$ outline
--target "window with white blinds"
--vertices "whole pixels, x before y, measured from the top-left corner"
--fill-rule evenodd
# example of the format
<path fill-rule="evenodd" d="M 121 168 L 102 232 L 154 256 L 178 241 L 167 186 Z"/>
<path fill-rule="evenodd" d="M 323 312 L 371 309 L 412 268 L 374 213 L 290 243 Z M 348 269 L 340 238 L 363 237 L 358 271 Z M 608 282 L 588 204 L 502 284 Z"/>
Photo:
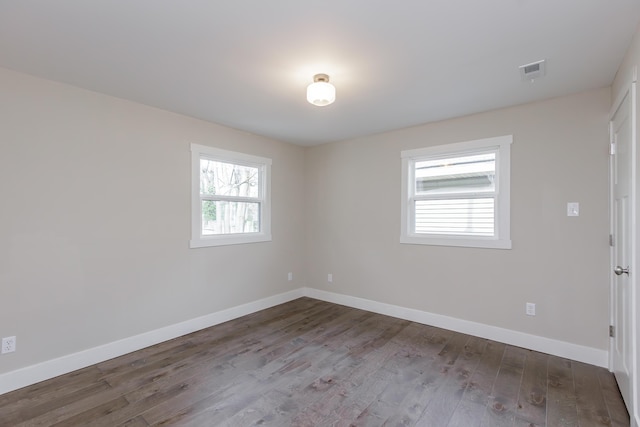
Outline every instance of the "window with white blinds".
<path fill-rule="evenodd" d="M 402 152 L 403 172 L 403 193 L 401 242 L 407 243 L 498 248 L 510 248 L 509 225 L 509 170 L 511 135 Z"/>

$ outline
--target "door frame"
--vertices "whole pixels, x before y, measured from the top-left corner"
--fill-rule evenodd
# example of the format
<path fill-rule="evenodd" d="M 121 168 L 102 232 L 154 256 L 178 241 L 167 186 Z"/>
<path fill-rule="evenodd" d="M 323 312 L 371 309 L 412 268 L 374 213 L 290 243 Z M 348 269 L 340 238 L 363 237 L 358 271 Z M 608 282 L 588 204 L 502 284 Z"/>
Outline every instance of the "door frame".
<path fill-rule="evenodd" d="M 640 231 L 637 226 L 640 221 L 638 214 L 638 203 L 639 198 L 637 181 L 638 177 L 637 168 L 640 161 L 638 157 L 637 122 L 637 67 L 633 67 L 630 81 L 624 85 L 616 97 L 609 114 L 609 136 L 611 145 L 612 131 L 612 120 L 626 96 L 630 97 L 631 142 L 630 146 L 631 166 L 630 201 L 631 208 L 630 221 L 630 229 L 631 239 L 629 261 L 630 276 L 629 281 L 631 300 L 631 319 L 630 324 L 632 328 L 630 335 L 631 339 L 630 343 L 632 356 L 631 365 L 632 370 L 630 379 L 631 385 L 630 407 L 628 409 L 632 426 L 640 427 L 640 374 L 638 370 L 640 363 L 638 348 L 640 340 L 640 329 L 638 325 L 638 307 L 640 307 L 640 292 L 636 292 L 639 282 L 635 273 L 640 265 L 637 248 L 640 240 Z M 610 279 L 610 324 L 614 325 L 614 292 L 615 280 L 613 272 L 614 266 L 614 248 L 610 247 L 609 275 Z M 612 162 L 612 156 L 609 156 L 609 227 L 609 231 L 613 236 L 613 178 L 614 170 Z M 610 337 L 609 344 L 609 370 L 613 371 L 614 340 Z"/>

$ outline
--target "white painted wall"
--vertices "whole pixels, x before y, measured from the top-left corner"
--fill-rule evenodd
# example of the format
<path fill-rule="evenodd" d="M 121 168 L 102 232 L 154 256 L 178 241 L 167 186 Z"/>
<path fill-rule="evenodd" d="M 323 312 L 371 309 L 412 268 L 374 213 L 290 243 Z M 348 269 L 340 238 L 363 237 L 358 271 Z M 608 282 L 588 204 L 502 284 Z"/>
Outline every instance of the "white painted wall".
<path fill-rule="evenodd" d="M 92 92 L 0 69 L 0 336 L 17 335 L 18 352 L 0 356 L 0 374 L 285 292 L 302 287 L 304 218 L 301 213 L 304 187 L 304 152 L 302 148 Z M 272 242 L 190 250 L 190 146 L 192 142 L 273 158 Z M 286 281 L 288 271 L 295 273 L 293 282 Z"/>
<path fill-rule="evenodd" d="M 512 330 L 602 350 L 608 349 L 608 144 L 607 134 L 608 112 L 611 104 L 609 88 L 579 94 L 312 148 L 306 151 L 307 184 L 307 286 L 318 289 Z M 509 134 L 513 135 L 511 170 L 511 224 L 512 250 L 480 249 L 400 244 L 401 150 L 417 148 Z M 580 202 L 580 217 L 566 217 L 566 202 Z M 525 316 L 525 302 L 537 303 L 537 317 Z M 327 273 L 333 273 L 333 284 L 327 283 Z"/>

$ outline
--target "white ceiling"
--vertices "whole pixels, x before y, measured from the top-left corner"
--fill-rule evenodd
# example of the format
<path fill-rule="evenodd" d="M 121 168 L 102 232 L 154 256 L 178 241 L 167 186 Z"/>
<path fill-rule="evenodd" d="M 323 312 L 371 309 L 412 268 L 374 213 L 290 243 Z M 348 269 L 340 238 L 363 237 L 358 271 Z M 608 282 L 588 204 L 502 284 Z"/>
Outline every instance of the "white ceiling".
<path fill-rule="evenodd" d="M 300 145 L 311 145 L 341 140 L 610 85 L 640 19 L 640 0 L 325 0 L 316 2 L 296 0 L 0 0 L 0 66 L 89 89 Z M 304 91 L 315 73 L 328 73 L 337 90 L 337 102 L 325 108 L 307 104 Z M 533 83 L 521 81 L 517 66 L 546 58 L 547 76 Z"/>

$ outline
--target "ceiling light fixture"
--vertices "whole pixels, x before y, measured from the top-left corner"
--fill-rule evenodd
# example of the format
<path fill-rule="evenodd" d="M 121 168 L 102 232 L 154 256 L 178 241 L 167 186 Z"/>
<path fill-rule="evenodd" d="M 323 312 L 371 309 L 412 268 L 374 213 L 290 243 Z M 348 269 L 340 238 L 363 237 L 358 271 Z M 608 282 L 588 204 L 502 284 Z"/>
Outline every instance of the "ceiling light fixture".
<path fill-rule="evenodd" d="M 329 76 L 326 74 L 316 74 L 314 77 L 314 82 L 307 87 L 307 99 L 309 103 L 318 106 L 325 106 L 331 104 L 335 101 L 336 93 L 335 87 L 329 83 Z"/>

